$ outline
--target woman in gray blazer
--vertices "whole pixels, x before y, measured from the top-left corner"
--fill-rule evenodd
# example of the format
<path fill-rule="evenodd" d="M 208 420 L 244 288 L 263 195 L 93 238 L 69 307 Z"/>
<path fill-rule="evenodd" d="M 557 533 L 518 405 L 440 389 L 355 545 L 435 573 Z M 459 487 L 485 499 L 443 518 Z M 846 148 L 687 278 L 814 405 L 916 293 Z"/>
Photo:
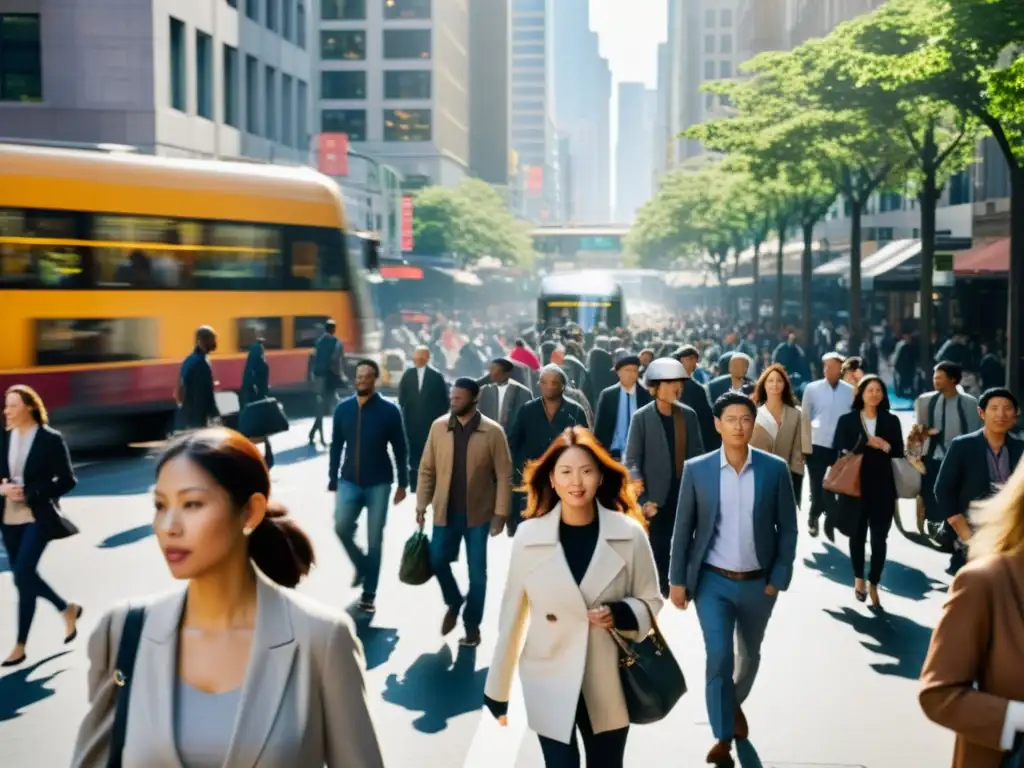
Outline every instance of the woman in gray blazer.
<path fill-rule="evenodd" d="M 205 768 L 209 766 L 382 768 L 383 761 L 366 700 L 363 651 L 349 621 L 291 592 L 315 562 L 311 542 L 279 506 L 269 503 L 270 479 L 261 455 L 245 437 L 224 428 L 187 433 L 171 444 L 157 465 L 154 530 L 173 577 L 187 581 L 186 589 L 145 602 L 145 614 L 130 688 L 118 687 L 113 681 L 128 606 L 113 609 L 100 622 L 89 641 L 89 711 L 81 725 L 72 762 L 74 768 L 101 768 L 109 763 L 117 697 L 130 691 L 125 741 L 120 764 L 127 768 Z"/>

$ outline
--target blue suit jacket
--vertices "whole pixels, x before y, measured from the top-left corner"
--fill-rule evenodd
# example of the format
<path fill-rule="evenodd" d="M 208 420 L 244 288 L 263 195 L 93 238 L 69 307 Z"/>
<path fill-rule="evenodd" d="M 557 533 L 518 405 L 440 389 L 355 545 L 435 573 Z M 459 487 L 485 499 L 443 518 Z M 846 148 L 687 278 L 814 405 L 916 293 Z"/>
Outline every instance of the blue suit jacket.
<path fill-rule="evenodd" d="M 768 574 L 767 581 L 781 591 L 786 590 L 791 582 L 798 534 L 795 498 L 788 466 L 783 459 L 750 447 L 755 484 L 754 519 L 755 548 L 761 568 Z M 673 535 L 670 566 L 670 584 L 677 586 L 685 586 L 691 595 L 696 593 L 702 566 L 714 536 L 719 510 L 721 453 L 720 449 L 685 462 Z"/>

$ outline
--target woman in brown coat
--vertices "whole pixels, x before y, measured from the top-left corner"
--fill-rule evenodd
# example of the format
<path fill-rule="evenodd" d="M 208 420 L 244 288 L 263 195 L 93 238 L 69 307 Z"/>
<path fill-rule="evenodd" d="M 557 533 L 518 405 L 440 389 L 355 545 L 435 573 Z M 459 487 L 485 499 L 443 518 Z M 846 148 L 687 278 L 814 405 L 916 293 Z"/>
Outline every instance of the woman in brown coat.
<path fill-rule="evenodd" d="M 1001 491 L 976 512 L 980 527 L 969 545 L 971 562 L 956 575 L 942 618 L 936 627 L 922 672 L 919 700 L 927 717 L 957 733 L 952 768 L 1001 768 L 1006 752 L 1020 747 L 1024 737 L 1024 466 L 1022 462 Z"/>
<path fill-rule="evenodd" d="M 752 397 L 758 407 L 756 420 L 750 446 L 773 454 L 785 460 L 789 467 L 798 506 L 801 498 L 805 462 L 802 444 L 803 436 L 801 415 L 790 379 L 783 365 L 776 363 L 765 368 L 755 385 Z"/>

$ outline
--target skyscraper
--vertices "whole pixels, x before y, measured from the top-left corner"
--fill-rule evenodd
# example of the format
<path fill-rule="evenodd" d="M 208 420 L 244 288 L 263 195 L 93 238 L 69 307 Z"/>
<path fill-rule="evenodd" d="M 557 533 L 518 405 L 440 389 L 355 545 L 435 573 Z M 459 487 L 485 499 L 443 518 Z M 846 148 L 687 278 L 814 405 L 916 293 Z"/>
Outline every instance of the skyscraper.
<path fill-rule="evenodd" d="M 638 209 L 650 198 L 652 191 L 652 154 L 657 98 L 656 91 L 647 89 L 643 83 L 619 83 L 618 116 L 618 141 L 616 149 L 616 188 L 615 221 L 620 224 L 631 224 Z"/>
<path fill-rule="evenodd" d="M 510 64 L 511 19 L 508 0 L 474 0 L 469 5 L 469 21 L 470 25 L 469 56 L 470 65 L 469 86 L 470 116 L 469 120 L 470 166 L 472 174 L 493 185 L 506 186 L 509 179 L 510 131 Z"/>

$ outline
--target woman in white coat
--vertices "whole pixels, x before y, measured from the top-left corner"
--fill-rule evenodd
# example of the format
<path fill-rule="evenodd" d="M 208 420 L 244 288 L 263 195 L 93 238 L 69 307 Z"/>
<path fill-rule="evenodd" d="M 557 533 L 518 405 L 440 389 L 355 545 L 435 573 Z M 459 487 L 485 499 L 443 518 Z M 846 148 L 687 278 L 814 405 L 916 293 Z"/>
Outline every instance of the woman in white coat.
<path fill-rule="evenodd" d="M 588 768 L 622 768 L 630 722 L 619 677 L 618 648 L 610 634 L 611 629 L 646 636 L 662 603 L 654 560 L 626 468 L 612 460 L 588 430 L 575 426 L 562 432 L 541 458 L 528 464 L 523 476 L 529 502 L 515 538 L 499 620 L 499 637 L 485 687 L 485 703 L 502 724 L 507 724 L 507 706 L 514 672 L 518 661 L 528 723 L 539 737 L 547 768 L 578 768 L 581 760 L 575 730 L 581 732 Z M 518 658 L 523 633 L 527 637 Z"/>

